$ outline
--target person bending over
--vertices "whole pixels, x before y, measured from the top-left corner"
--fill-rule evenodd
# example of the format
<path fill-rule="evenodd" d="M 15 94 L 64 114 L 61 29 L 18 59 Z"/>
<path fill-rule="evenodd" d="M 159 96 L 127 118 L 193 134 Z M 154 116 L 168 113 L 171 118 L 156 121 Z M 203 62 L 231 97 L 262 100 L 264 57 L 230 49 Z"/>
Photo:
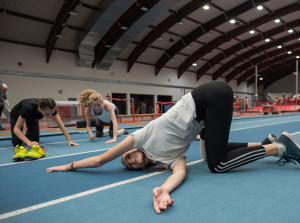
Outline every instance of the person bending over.
<path fill-rule="evenodd" d="M 99 167 L 110 161 L 115 159 L 120 156 L 123 164 L 129 169 L 144 169 L 148 165 L 156 164 L 172 170 L 173 172 L 162 185 L 153 189 L 153 203 L 155 211 L 159 214 L 173 204 L 174 200 L 170 198 L 170 193 L 182 183 L 186 176 L 186 164 L 185 155 L 191 143 L 201 130 L 201 150 L 209 168 L 212 173 L 223 173 L 268 156 L 278 156 L 282 162 L 291 161 L 300 163 L 300 149 L 297 143 L 289 133 L 283 132 L 278 139 L 271 134 L 260 143 L 228 143 L 229 134 L 233 111 L 233 92 L 229 85 L 223 82 L 218 81 L 214 81 L 199 86 L 191 92 L 186 95 L 164 114 L 157 119 L 152 121 L 142 129 L 136 131 L 121 142 L 106 152 L 100 155 L 78 161 L 74 161 L 69 164 L 48 168 L 46 172 L 67 171 L 83 168 L 90 168 Z"/>
<path fill-rule="evenodd" d="M 129 134 L 125 129 L 118 130 L 118 119 L 119 111 L 117 107 L 112 103 L 106 100 L 104 100 L 102 96 L 94 90 L 86 89 L 79 95 L 79 100 L 82 105 L 86 107 L 85 111 L 86 121 L 86 127 L 88 132 L 90 136 L 89 139 L 91 140 L 95 138 L 95 136 L 92 131 L 91 124 L 91 117 L 93 114 L 96 118 L 96 137 L 98 138 L 102 137 L 105 132 L 103 130 L 105 124 L 107 123 L 109 126 L 109 134 L 112 139 L 105 142 L 108 143 L 113 143 L 117 141 L 117 136 L 124 134 Z"/>
<path fill-rule="evenodd" d="M 35 98 L 31 98 L 20 101 L 12 110 L 10 116 L 11 133 L 12 137 L 11 141 L 14 147 L 15 146 L 14 150 L 15 154 L 13 157 L 13 160 L 18 161 L 22 161 L 25 159 L 33 160 L 31 159 L 38 159 L 44 156 L 45 152 L 43 148 L 39 146 L 39 135 L 40 131 L 39 126 L 39 120 L 46 116 L 47 117 L 52 116 L 55 121 L 65 136 L 68 142 L 68 146 L 78 146 L 79 144 L 72 142 L 71 138 L 60 117 L 56 110 L 56 105 L 55 101 L 51 98 L 43 98 L 39 99 Z M 22 146 L 23 142 L 28 146 L 33 147 L 29 153 L 26 148 Z M 23 133 L 23 127 L 25 122 L 27 129 L 25 136 Z"/>

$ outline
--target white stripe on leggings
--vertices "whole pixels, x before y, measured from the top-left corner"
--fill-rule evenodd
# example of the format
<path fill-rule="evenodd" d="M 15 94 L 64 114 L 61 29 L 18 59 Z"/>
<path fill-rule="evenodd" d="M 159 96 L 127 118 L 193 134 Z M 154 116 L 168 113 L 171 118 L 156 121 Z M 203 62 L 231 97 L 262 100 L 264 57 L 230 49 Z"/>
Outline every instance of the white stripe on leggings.
<path fill-rule="evenodd" d="M 260 159 L 265 157 L 265 150 L 261 149 L 263 150 L 258 150 L 250 152 L 236 158 L 225 163 L 221 162 L 216 168 L 215 166 L 215 171 L 220 172 L 225 172 L 238 166 Z"/>

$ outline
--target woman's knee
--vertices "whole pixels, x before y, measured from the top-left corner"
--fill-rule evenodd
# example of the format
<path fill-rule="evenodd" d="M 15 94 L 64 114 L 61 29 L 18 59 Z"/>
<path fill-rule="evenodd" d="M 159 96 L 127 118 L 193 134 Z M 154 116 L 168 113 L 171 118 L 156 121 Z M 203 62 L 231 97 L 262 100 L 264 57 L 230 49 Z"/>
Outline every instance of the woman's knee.
<path fill-rule="evenodd" d="M 103 137 L 103 130 L 102 132 L 98 131 L 96 131 L 96 137 L 99 138 Z"/>

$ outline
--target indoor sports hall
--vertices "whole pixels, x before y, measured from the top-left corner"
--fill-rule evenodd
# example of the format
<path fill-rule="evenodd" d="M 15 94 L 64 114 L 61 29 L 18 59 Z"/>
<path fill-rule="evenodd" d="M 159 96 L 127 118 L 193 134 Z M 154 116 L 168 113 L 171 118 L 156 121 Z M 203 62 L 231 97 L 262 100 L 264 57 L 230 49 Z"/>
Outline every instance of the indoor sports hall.
<path fill-rule="evenodd" d="M 300 2 L 296 0 L 125 0 L 0 0 L 0 222 L 64 222 L 214 222 L 251 222 L 298 223 L 300 216 L 298 187 L 300 183 L 300 100 L 298 86 L 300 46 Z"/>

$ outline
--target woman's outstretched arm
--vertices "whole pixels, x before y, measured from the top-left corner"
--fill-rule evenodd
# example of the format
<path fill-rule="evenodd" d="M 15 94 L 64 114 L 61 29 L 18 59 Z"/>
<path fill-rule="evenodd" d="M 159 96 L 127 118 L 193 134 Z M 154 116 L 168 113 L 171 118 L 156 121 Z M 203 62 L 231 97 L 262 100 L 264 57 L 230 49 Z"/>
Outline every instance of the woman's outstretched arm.
<path fill-rule="evenodd" d="M 177 160 L 173 168 L 173 174 L 170 176 L 168 178 L 162 186 L 154 188 L 153 191 L 153 202 L 154 208 L 157 214 L 161 214 L 161 210 L 165 210 L 170 206 L 173 204 L 174 200 L 170 198 L 170 193 L 175 189 L 182 183 L 186 176 L 186 162 L 184 157 L 183 159 Z"/>
<path fill-rule="evenodd" d="M 106 163 L 111 161 L 122 155 L 124 153 L 132 149 L 134 144 L 134 139 L 133 135 L 129 135 L 128 137 L 118 144 L 106 152 L 100 155 L 92 157 L 77 161 L 76 162 L 72 164 L 72 163 L 64 165 L 53 167 L 47 168 L 47 172 L 53 172 L 68 171 L 83 168 L 92 168 L 99 167 L 105 164 Z"/>

